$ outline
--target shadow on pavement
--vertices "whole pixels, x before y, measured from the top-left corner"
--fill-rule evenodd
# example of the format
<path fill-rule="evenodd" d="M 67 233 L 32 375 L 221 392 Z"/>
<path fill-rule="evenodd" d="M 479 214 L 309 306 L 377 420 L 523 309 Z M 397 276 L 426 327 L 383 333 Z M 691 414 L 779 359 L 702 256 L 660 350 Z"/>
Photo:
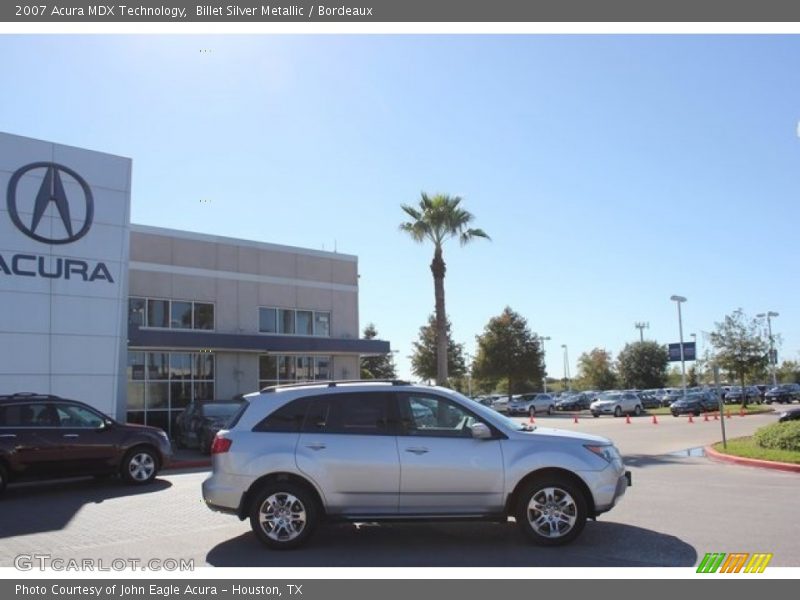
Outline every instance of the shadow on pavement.
<path fill-rule="evenodd" d="M 636 566 L 693 566 L 698 558 L 694 548 L 676 537 L 633 526 L 609 522 L 589 522 L 580 538 L 570 545 L 552 548 L 539 547 L 527 542 L 512 521 L 506 524 L 486 523 L 393 524 L 355 526 L 346 524 L 321 526 L 306 547 L 293 551 L 272 551 L 264 547 L 250 532 L 226 541 L 211 549 L 205 559 L 210 565 L 229 567 L 340 567 L 459 567 Z"/>
<path fill-rule="evenodd" d="M 8 537 L 18 536 L 63 529 L 80 509 L 91 503 L 98 504 L 110 499 L 156 493 L 169 488 L 173 484 L 163 479 L 156 479 L 153 483 L 141 486 L 128 485 L 118 478 L 96 480 L 92 478 L 81 478 L 64 480 L 13 484 L 9 485 L 0 498 L 0 515 L 0 539 Z"/>
<path fill-rule="evenodd" d="M 678 464 L 690 466 L 695 465 L 707 465 L 708 463 L 702 460 L 689 460 L 693 458 L 700 458 L 700 456 L 693 454 L 689 454 L 685 451 L 659 455 L 634 455 L 624 454 L 623 460 L 626 467 L 635 467 L 640 468 L 665 465 L 670 464 Z"/>

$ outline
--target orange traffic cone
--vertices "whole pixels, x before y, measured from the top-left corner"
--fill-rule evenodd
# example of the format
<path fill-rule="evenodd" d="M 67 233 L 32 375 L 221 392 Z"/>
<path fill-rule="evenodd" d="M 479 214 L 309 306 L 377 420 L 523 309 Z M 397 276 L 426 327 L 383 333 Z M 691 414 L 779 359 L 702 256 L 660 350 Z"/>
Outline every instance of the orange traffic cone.
<path fill-rule="evenodd" d="M 529 419 L 529 423 L 532 424 L 536 423 L 535 422 L 534 416 L 532 414 Z"/>
<path fill-rule="evenodd" d="M 714 420 L 719 420 L 719 416 L 718 412 L 715 412 L 714 415 Z"/>
<path fill-rule="evenodd" d="M 578 423 L 579 422 L 578 420 L 578 416 L 576 412 L 574 415 L 574 423 Z"/>
<path fill-rule="evenodd" d="M 704 422 L 709 422 L 710 420 L 708 416 L 708 413 L 704 413 Z"/>
<path fill-rule="evenodd" d="M 726 412 L 726 416 L 729 420 L 731 417 L 731 413 L 729 408 Z"/>
<path fill-rule="evenodd" d="M 630 424 L 631 422 L 630 415 L 626 415 L 626 424 Z"/>
<path fill-rule="evenodd" d="M 658 421 L 656 416 L 655 413 L 652 417 L 652 423 L 656 425 L 658 424 Z"/>
<path fill-rule="evenodd" d="M 741 407 L 740 410 L 740 416 L 744 417 L 746 413 L 744 407 Z"/>
<path fill-rule="evenodd" d="M 690 414 L 688 419 L 688 423 L 692 424 L 693 422 L 694 424 L 693 418 L 694 417 Z"/>

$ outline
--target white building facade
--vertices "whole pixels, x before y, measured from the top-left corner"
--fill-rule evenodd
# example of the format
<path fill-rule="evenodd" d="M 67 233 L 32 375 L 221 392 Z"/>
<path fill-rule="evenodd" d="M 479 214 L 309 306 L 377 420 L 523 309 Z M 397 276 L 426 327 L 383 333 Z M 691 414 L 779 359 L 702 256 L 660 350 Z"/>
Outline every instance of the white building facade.
<path fill-rule="evenodd" d="M 358 378 L 360 355 L 389 353 L 389 342 L 359 339 L 358 264 L 355 256 L 130 224 L 131 159 L 0 133 L 0 187 L 6 198 L 0 205 L 0 394 L 24 392 L 48 393 L 84 401 L 117 418 L 171 429 L 175 418 L 190 401 L 227 398 L 281 382 Z"/>

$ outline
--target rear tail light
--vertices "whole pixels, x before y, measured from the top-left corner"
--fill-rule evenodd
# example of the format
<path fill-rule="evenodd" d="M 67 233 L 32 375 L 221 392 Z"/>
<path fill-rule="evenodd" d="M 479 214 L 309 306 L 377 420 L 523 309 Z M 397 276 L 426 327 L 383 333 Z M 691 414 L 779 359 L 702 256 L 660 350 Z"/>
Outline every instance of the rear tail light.
<path fill-rule="evenodd" d="M 211 446 L 211 455 L 217 454 L 224 453 L 228 452 L 232 444 L 232 440 L 231 439 L 220 437 L 218 434 L 214 439 Z"/>

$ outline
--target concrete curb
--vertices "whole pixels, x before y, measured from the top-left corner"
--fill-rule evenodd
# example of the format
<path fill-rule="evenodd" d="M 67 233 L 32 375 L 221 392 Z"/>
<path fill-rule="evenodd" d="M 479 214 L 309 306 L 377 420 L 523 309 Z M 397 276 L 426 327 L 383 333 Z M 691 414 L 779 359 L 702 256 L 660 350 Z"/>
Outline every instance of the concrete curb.
<path fill-rule="evenodd" d="M 706 456 L 715 461 L 760 468 L 784 471 L 789 472 L 800 473 L 800 464 L 786 463 L 782 462 L 761 460 L 735 456 L 721 453 L 717 451 L 711 446 L 706 446 L 704 449 Z"/>

